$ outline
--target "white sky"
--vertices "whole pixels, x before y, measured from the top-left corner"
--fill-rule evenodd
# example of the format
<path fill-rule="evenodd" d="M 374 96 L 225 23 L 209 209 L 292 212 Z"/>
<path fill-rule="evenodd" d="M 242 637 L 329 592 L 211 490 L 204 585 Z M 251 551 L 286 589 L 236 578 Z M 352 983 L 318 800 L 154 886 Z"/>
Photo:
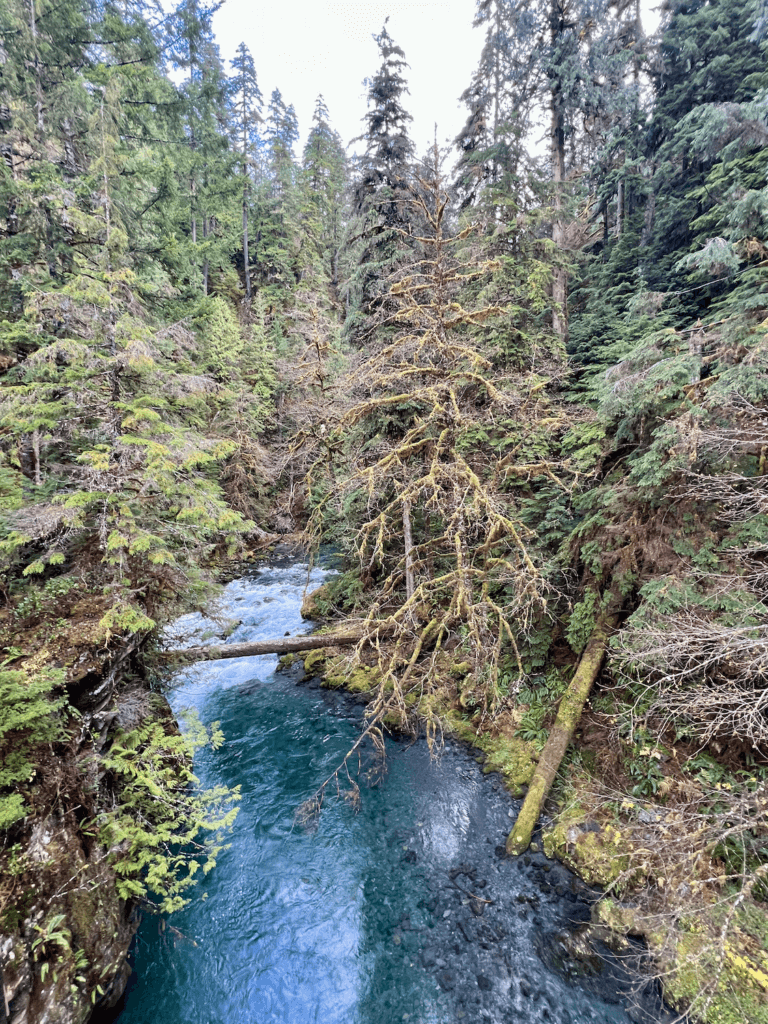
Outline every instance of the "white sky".
<path fill-rule="evenodd" d="M 410 69 L 405 71 L 410 91 L 404 105 L 413 118 L 409 131 L 420 155 L 433 140 L 435 120 L 438 125 L 438 143 L 455 138 L 466 118 L 465 108 L 457 103 L 478 61 L 484 33 L 472 29 L 476 0 L 281 0 L 227 0 L 213 21 L 214 31 L 227 66 L 241 40 L 251 49 L 266 109 L 273 88 L 279 88 L 286 104 L 293 103 L 298 116 L 302 147 L 307 134 L 318 93 L 323 93 L 333 125 L 345 145 L 365 130 L 362 119 L 366 111 L 366 90 L 362 79 L 374 74 L 381 62 L 372 34 L 380 32 L 385 19 L 389 14 L 388 32 L 405 53 Z"/>
<path fill-rule="evenodd" d="M 438 144 L 452 143 L 466 119 L 466 108 L 457 100 L 470 81 L 480 55 L 485 29 L 472 29 L 476 0 L 281 0 L 227 0 L 214 19 L 213 26 L 227 69 L 239 43 L 244 41 L 252 52 L 266 108 L 273 89 L 279 87 L 286 105 L 293 102 L 298 118 L 301 138 L 296 155 L 300 157 L 318 93 L 323 93 L 333 125 L 345 145 L 365 130 L 362 119 L 366 111 L 366 90 L 362 80 L 375 73 L 381 61 L 372 35 L 379 32 L 389 14 L 388 32 L 405 53 L 410 69 L 405 72 L 410 91 L 404 105 L 413 118 L 409 131 L 420 156 L 433 141 L 436 121 Z M 652 9 L 661 0 L 640 0 L 646 32 L 655 29 L 659 15 Z"/>

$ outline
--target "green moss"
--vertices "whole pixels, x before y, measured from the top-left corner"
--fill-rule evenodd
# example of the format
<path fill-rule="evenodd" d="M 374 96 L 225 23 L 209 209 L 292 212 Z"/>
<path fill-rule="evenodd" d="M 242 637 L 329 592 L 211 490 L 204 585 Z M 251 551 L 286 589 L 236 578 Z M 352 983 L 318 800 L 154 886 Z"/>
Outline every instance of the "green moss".
<path fill-rule="evenodd" d="M 294 653 L 288 653 L 288 654 L 281 656 L 278 662 L 278 671 L 283 671 L 289 668 L 298 660 L 298 656 Z"/>
<path fill-rule="evenodd" d="M 583 809 L 571 808 L 568 813 L 560 816 L 552 827 L 543 833 L 544 851 L 548 857 L 556 857 L 573 870 L 590 885 L 604 887 L 614 883 L 629 866 L 629 857 L 625 850 L 625 841 L 619 829 L 611 824 L 606 824 L 600 832 L 583 832 L 574 825 L 583 818 Z"/>
<path fill-rule="evenodd" d="M 327 652 L 325 648 L 317 648 L 309 651 L 305 654 L 303 659 L 305 676 L 308 678 L 323 674 L 326 666 L 327 656 Z"/>
<path fill-rule="evenodd" d="M 446 732 L 454 738 L 472 745 L 479 748 L 481 738 L 477 735 L 477 731 L 470 721 L 463 717 L 458 713 L 454 711 L 441 712 L 437 710 L 438 716 L 442 719 L 444 726 Z"/>
<path fill-rule="evenodd" d="M 337 657 L 332 659 L 324 661 L 324 670 L 323 686 L 329 688 L 343 688 L 349 692 L 363 694 L 372 692 L 379 685 L 381 678 L 378 669 L 370 666 L 360 666 L 350 671 L 344 663 L 343 658 Z"/>
<path fill-rule="evenodd" d="M 495 738 L 486 737 L 480 745 L 486 752 L 487 756 L 483 770 L 487 773 L 497 771 L 502 775 L 506 784 L 514 795 L 521 795 L 533 776 L 539 752 L 533 743 L 519 738 L 503 735 Z"/>
<path fill-rule="evenodd" d="M 610 897 L 605 897 L 594 906 L 592 916 L 594 922 L 605 926 L 623 936 L 636 932 L 635 918 L 637 913 L 634 908 L 622 905 Z"/>
<path fill-rule="evenodd" d="M 457 678 L 465 677 L 471 672 L 472 668 L 471 664 L 467 661 L 457 662 L 452 665 L 449 670 L 451 675 Z"/>
<path fill-rule="evenodd" d="M 694 931 L 681 934 L 677 941 L 671 973 L 665 984 L 665 996 L 675 1008 L 686 1009 L 694 1002 L 694 1014 L 705 1024 L 768 1024 L 768 975 L 757 961 L 755 954 L 743 946 L 744 934 L 735 929 L 725 943 L 725 955 L 716 990 L 708 1006 L 696 1004 L 696 999 L 719 970 L 720 952 L 707 932 Z"/>
<path fill-rule="evenodd" d="M 329 597 L 330 599 L 328 584 L 319 587 L 305 595 L 301 606 L 300 613 L 302 618 L 308 620 L 313 620 L 321 618 L 328 613 L 329 607 Z"/>

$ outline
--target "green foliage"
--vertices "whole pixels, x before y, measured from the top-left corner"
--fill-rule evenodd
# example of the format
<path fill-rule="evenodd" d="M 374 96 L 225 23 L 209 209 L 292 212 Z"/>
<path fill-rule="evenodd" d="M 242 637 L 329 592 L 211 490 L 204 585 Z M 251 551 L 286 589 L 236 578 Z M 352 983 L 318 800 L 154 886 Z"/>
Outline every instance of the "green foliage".
<path fill-rule="evenodd" d="M 659 791 L 664 775 L 659 763 L 664 753 L 654 742 L 648 731 L 641 727 L 631 730 L 629 751 L 623 760 L 624 767 L 633 783 L 631 791 L 634 796 L 661 799 Z"/>
<path fill-rule="evenodd" d="M 520 645 L 520 655 L 524 670 L 527 675 L 532 675 L 540 671 L 546 666 L 552 642 L 552 628 L 548 622 L 544 622 L 540 627 L 532 629 Z"/>
<path fill-rule="evenodd" d="M 363 594 L 364 589 L 359 570 L 353 569 L 346 572 L 335 575 L 324 585 L 322 595 L 317 597 L 316 604 L 321 615 L 326 616 L 339 609 L 347 613 L 351 612 L 358 604 Z"/>
<path fill-rule="evenodd" d="M 188 891 L 196 884 L 199 871 L 204 877 L 215 866 L 216 858 L 224 848 L 223 838 L 235 819 L 240 788 L 216 787 L 202 791 L 191 768 L 193 754 L 206 745 L 216 750 L 224 740 L 216 722 L 207 731 L 195 716 L 189 714 L 183 734 L 171 730 L 170 723 L 153 718 L 130 732 L 118 731 L 103 762 L 116 790 L 117 806 L 113 811 L 103 814 L 99 822 L 101 840 L 111 849 L 110 857 L 118 876 L 118 892 L 122 898 L 142 898 L 166 914 L 180 909 L 189 902 Z"/>
<path fill-rule="evenodd" d="M 516 698 L 519 704 L 527 705 L 515 735 L 522 740 L 534 743 L 538 749 L 542 748 L 548 737 L 548 730 L 544 723 L 555 711 L 559 700 L 567 688 L 567 682 L 562 673 L 557 670 L 550 670 L 545 676 L 534 675 L 526 686 L 519 691 Z"/>
<path fill-rule="evenodd" d="M 599 596 L 596 590 L 588 589 L 581 601 L 573 608 L 566 632 L 566 638 L 574 653 L 578 655 L 582 653 L 594 629 L 597 613 L 599 609 Z"/>
<path fill-rule="evenodd" d="M 226 380 L 239 373 L 244 346 L 244 342 L 239 325 L 228 303 L 218 295 L 202 300 L 195 324 L 201 340 L 201 361 L 203 369 L 211 374 L 218 380 Z"/>
<path fill-rule="evenodd" d="M 32 676 L 21 670 L 0 670 L 0 830 L 7 829 L 29 812 L 22 793 L 12 791 L 18 784 L 32 781 L 35 771 L 37 748 L 43 744 L 50 744 L 62 738 L 65 728 L 60 712 L 68 705 L 65 697 L 55 695 L 55 689 L 63 684 L 63 673 L 58 670 L 48 670 Z"/>

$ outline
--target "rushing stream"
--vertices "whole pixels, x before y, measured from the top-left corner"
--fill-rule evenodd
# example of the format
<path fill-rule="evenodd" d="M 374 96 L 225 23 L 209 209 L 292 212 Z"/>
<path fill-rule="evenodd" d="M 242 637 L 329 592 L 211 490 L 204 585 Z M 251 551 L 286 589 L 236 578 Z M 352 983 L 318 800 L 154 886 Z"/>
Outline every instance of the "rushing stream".
<path fill-rule="evenodd" d="M 204 785 L 242 785 L 242 802 L 230 845 L 188 909 L 171 917 L 171 929 L 148 917 L 139 930 L 134 951 L 134 974 L 118 1024 L 364 1024 L 488 1022 L 507 1024 L 664 1021 L 670 1019 L 652 990 L 637 1003 L 619 966 L 609 958 L 576 961 L 566 953 L 568 933 L 589 917 L 589 894 L 561 867 L 536 854 L 515 860 L 505 857 L 502 847 L 515 806 L 496 781 L 484 778 L 471 753 L 451 746 L 435 765 L 423 744 L 390 743 L 387 775 L 376 786 L 363 785 L 359 812 L 343 800 L 328 800 L 313 831 L 295 825 L 295 809 L 333 771 L 356 737 L 359 711 L 346 700 L 297 683 L 297 674 L 276 673 L 276 656 L 212 662 L 183 670 L 170 696 L 174 708 L 195 707 L 205 723 L 220 719 L 227 743 L 219 750 L 200 757 L 197 769 Z M 231 641 L 295 634 L 310 628 L 298 615 L 307 567 L 278 561 L 225 588 L 225 612 L 241 621 Z M 187 616 L 179 628 L 203 627 L 202 619 Z M 325 573 L 314 569 L 310 586 L 319 585 Z"/>

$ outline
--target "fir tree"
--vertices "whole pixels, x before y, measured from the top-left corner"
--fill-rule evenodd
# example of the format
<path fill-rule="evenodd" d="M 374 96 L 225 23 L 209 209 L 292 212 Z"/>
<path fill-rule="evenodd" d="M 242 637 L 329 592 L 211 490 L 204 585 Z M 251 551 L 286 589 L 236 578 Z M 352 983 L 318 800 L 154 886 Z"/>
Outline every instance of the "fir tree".
<path fill-rule="evenodd" d="M 298 125 L 293 105 L 286 105 L 279 90 L 275 88 L 270 99 L 264 131 L 266 156 L 264 177 L 258 186 L 256 207 L 257 227 L 255 242 L 255 260 L 260 283 L 277 307 L 285 307 L 292 288 L 297 280 L 297 257 L 300 245 L 298 170 L 294 155 L 294 146 L 299 136 Z"/>
<path fill-rule="evenodd" d="M 403 105 L 403 97 L 408 91 L 404 71 L 407 67 L 404 52 L 390 37 L 385 24 L 380 34 L 375 37 L 382 63 L 375 75 L 366 81 L 368 89 L 368 111 L 365 116 L 366 132 L 354 141 L 365 141 L 365 150 L 354 168 L 354 211 L 357 218 L 355 232 L 362 242 L 357 265 L 347 285 L 347 330 L 351 337 L 359 333 L 362 318 L 372 312 L 381 301 L 386 301 L 387 288 L 386 279 L 396 266 L 399 254 L 408 248 L 407 237 L 413 233 L 411 193 L 410 188 L 413 174 L 414 146 L 408 134 L 408 125 L 412 118 Z"/>
<path fill-rule="evenodd" d="M 339 251 L 341 247 L 346 207 L 347 163 L 346 156 L 340 137 L 331 127 L 329 115 L 323 96 L 317 97 L 312 124 L 303 153 L 304 225 L 306 236 L 304 246 L 311 249 L 310 261 L 318 260 L 324 275 L 336 290 L 339 282 L 338 271 Z"/>
<path fill-rule="evenodd" d="M 231 204 L 235 183 L 231 174 L 232 154 L 228 152 L 228 137 L 230 130 L 227 81 L 211 27 L 211 20 L 218 7 L 204 7 L 196 0 L 185 0 L 175 12 L 177 39 L 172 55 L 174 65 L 188 73 L 181 90 L 184 103 L 184 128 L 188 145 L 187 184 L 189 199 L 189 236 L 199 269 L 199 287 L 204 295 L 208 294 L 211 265 L 222 267 L 231 250 L 232 241 Z"/>
<path fill-rule="evenodd" d="M 262 95 L 258 85 L 254 61 L 245 43 L 241 43 L 232 62 L 231 99 L 235 115 L 233 126 L 236 137 L 235 144 L 240 148 L 242 184 L 242 236 L 243 272 L 247 300 L 251 299 L 251 280 L 248 226 L 248 210 L 251 192 L 251 179 L 254 150 L 258 142 L 258 124 L 262 122 L 261 111 L 263 104 Z"/>

